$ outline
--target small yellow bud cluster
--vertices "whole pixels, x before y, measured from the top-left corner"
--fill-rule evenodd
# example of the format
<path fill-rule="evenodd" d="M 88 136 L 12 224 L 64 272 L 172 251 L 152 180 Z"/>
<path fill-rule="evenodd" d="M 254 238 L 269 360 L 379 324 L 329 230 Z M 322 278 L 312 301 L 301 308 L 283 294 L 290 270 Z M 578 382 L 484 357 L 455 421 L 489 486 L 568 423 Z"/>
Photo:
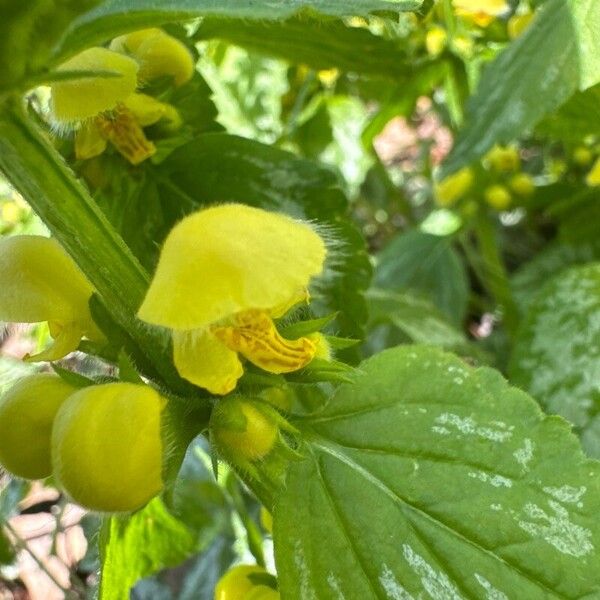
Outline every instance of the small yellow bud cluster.
<path fill-rule="evenodd" d="M 57 71 L 73 75 L 51 84 L 51 105 L 53 117 L 58 126 L 76 129 L 75 152 L 78 159 L 85 160 L 101 154 L 109 143 L 132 164 L 136 165 L 151 157 L 156 151 L 155 144 L 147 139 L 143 128 L 162 121 L 172 130 L 182 123 L 175 107 L 136 90 L 159 78 L 169 78 L 174 86 L 181 86 L 192 78 L 195 65 L 191 53 L 183 43 L 159 29 L 147 29 L 118 37 L 112 41 L 109 48 L 96 47 L 87 49 L 59 66 Z"/>
<path fill-rule="evenodd" d="M 513 203 L 514 196 L 524 199 L 530 197 L 535 191 L 535 184 L 533 178 L 528 173 L 521 171 L 521 161 L 518 149 L 513 146 L 502 147 L 496 146 L 484 156 L 481 166 L 473 167 L 464 167 L 433 186 L 434 198 L 437 205 L 446 208 L 454 206 L 460 201 L 469 200 L 461 204 L 461 210 L 464 216 L 473 216 L 472 205 L 476 206 L 475 199 L 480 198 L 493 209 L 500 211 L 507 210 Z"/>
<path fill-rule="evenodd" d="M 162 490 L 163 446 L 161 431 L 161 414 L 167 401 L 149 386 L 126 383 L 95 385 L 78 389 L 54 374 L 36 374 L 19 381 L 0 399 L 0 463 L 14 475 L 28 479 L 41 479 L 53 475 L 58 486 L 76 502 L 89 509 L 104 512 L 128 512 L 140 508 Z"/>
<path fill-rule="evenodd" d="M 239 565 L 227 571 L 223 577 L 219 580 L 215 589 L 215 600 L 279 600 L 280 596 L 279 592 L 269 585 L 269 579 L 275 579 L 269 576 L 266 570 L 259 566 L 255 565 Z"/>
<path fill-rule="evenodd" d="M 585 178 L 585 183 L 590 187 L 600 186 L 600 157 L 598 154 L 599 147 L 594 145 L 594 140 L 593 139 L 586 139 L 586 143 L 577 146 L 572 152 L 572 161 L 578 170 L 587 170 Z"/>

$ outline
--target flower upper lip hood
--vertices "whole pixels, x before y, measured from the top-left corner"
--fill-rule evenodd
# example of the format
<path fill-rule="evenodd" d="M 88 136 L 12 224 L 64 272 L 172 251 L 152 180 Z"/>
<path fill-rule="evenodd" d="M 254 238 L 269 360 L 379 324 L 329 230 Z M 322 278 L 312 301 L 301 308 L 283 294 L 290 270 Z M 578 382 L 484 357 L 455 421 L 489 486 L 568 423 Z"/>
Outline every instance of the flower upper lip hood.
<path fill-rule="evenodd" d="M 241 311 L 252 309 L 263 309 L 277 312 L 278 307 L 289 307 L 301 298 L 311 279 L 322 272 L 326 253 L 325 243 L 310 226 L 286 216 L 239 204 L 228 204 L 205 209 L 181 221 L 172 231 L 165 242 L 155 276 L 138 314 L 143 321 L 177 330 L 186 330 L 202 328 Z"/>

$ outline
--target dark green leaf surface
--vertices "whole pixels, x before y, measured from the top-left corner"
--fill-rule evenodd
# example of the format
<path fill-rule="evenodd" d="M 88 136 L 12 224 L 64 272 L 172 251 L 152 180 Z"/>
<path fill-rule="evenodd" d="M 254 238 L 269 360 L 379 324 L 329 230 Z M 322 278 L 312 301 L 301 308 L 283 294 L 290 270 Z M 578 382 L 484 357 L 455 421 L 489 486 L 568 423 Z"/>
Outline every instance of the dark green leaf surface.
<path fill-rule="evenodd" d="M 598 51 L 600 23 L 600 0 L 547 0 L 529 28 L 506 48 L 485 70 L 476 94 L 470 101 L 467 111 L 467 124 L 457 137 L 454 147 L 444 165 L 444 173 L 448 174 L 480 157 L 497 142 L 505 143 L 520 135 L 562 104 L 579 89 L 585 89 L 600 81 L 600 51 Z"/>
<path fill-rule="evenodd" d="M 347 26 L 339 20 L 321 21 L 306 16 L 283 21 L 243 21 L 235 19 L 205 19 L 194 36 L 198 39 L 220 39 L 265 54 L 279 57 L 295 64 L 302 63 L 316 69 L 338 68 L 344 71 L 394 78 L 405 76 L 412 71 L 407 65 L 400 45 L 382 37 L 375 35 L 366 29 Z"/>
<path fill-rule="evenodd" d="M 461 324 L 466 312 L 468 297 L 468 285 L 464 265 L 454 249 L 450 238 L 436 236 L 419 231 L 415 229 L 396 236 L 383 250 L 379 255 L 374 278 L 375 285 L 380 288 L 400 292 L 414 290 L 426 297 L 455 324 Z"/>
<path fill-rule="evenodd" d="M 296 422 L 306 435 L 306 460 L 290 465 L 285 489 L 274 506 L 275 548 L 283 600 L 343 598 L 349 600 L 432 598 L 438 600 L 483 599 L 557 599 L 596 598 L 600 593 L 600 520 L 600 464 L 583 456 L 578 441 L 561 418 L 545 417 L 530 396 L 508 385 L 499 373 L 489 368 L 473 369 L 454 356 L 430 348 L 416 346 L 390 349 L 363 363 L 357 384 L 341 386 L 323 411 Z"/>
<path fill-rule="evenodd" d="M 391 11 L 395 12 L 418 9 L 422 3 L 418 0 L 347 0 L 332 2 L 325 0 L 283 0 L 276 2 L 251 2 L 247 0 L 156 0 L 105 0 L 101 5 L 85 14 L 75 22 L 63 40 L 58 51 L 58 56 L 65 56 L 90 46 L 103 42 L 121 33 L 154 25 L 160 25 L 168 22 L 188 20 L 202 16 L 214 16 L 250 19 L 284 19 L 303 11 L 311 11 L 332 16 L 357 15 L 366 15 L 376 11 Z"/>
<path fill-rule="evenodd" d="M 509 371 L 513 381 L 531 394 L 550 413 L 560 414 L 572 422 L 581 434 L 584 447 L 593 457 L 600 457 L 600 339 L 600 262 L 571 268 L 556 277 L 540 290 L 539 295 L 532 305 L 516 340 Z"/>

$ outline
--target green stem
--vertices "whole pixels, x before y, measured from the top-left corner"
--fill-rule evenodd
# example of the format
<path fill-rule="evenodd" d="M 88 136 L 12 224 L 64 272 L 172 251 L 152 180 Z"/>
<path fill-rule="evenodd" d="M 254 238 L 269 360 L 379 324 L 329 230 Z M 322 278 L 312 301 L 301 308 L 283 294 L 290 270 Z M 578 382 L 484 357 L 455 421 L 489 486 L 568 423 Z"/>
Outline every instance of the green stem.
<path fill-rule="evenodd" d="M 510 337 L 514 339 L 519 320 L 517 308 L 512 295 L 507 273 L 499 248 L 497 236 L 494 224 L 489 214 L 482 212 L 475 224 L 475 232 L 483 262 L 482 267 L 482 274 L 487 289 L 501 308 L 506 329 Z"/>
<path fill-rule="evenodd" d="M 176 393 L 183 395 L 195 394 L 194 389 L 180 378 L 173 366 L 163 330 L 151 327 L 137 319 L 135 315 L 143 299 L 150 281 L 149 275 L 134 256 L 99 208 L 84 186 L 75 176 L 41 130 L 26 115 L 21 101 L 12 97 L 0 109 L 0 169 L 48 227 L 51 232 L 75 261 L 100 295 L 106 308 L 114 321 L 126 330 L 158 374 L 162 383 Z"/>

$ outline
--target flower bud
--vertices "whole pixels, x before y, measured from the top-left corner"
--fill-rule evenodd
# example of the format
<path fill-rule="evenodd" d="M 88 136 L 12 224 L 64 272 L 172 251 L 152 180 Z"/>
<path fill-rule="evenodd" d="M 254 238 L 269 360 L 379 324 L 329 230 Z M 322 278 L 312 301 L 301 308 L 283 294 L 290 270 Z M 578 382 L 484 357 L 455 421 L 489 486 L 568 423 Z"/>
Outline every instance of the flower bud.
<path fill-rule="evenodd" d="M 496 172 L 505 173 L 518 170 L 520 166 L 520 158 L 518 150 L 514 147 L 510 146 L 505 147 L 499 146 L 494 146 L 487 154 L 484 158 L 490 168 Z"/>
<path fill-rule="evenodd" d="M 439 26 L 434 26 L 426 32 L 425 42 L 426 50 L 430 56 L 435 57 L 441 54 L 446 47 L 448 38 L 446 30 Z"/>
<path fill-rule="evenodd" d="M 499 211 L 505 210 L 509 208 L 512 202 L 512 198 L 508 190 L 504 186 L 497 184 L 488 187 L 484 192 L 484 198 L 487 204 Z"/>
<path fill-rule="evenodd" d="M 141 81 L 151 81 L 159 77 L 166 76 L 172 77 L 176 86 L 180 86 L 192 78 L 195 67 L 194 60 L 189 50 L 183 43 L 159 29 L 153 28 L 135 32 L 115 39 L 111 44 L 111 49 L 129 52 L 140 64 L 139 77 Z"/>
<path fill-rule="evenodd" d="M 535 191 L 535 184 L 532 177 L 526 173 L 516 173 L 509 181 L 509 186 L 512 191 L 519 196 L 526 198 L 531 196 Z"/>
<path fill-rule="evenodd" d="M 6 392 L 0 401 L 0 464 L 14 475 L 27 479 L 44 479 L 52 474 L 51 458 L 51 431 L 56 414 L 63 403 L 76 389 L 54 374 L 35 374 L 22 379 Z"/>
<path fill-rule="evenodd" d="M 578 165 L 584 167 L 588 165 L 592 162 L 593 156 L 591 150 L 585 146 L 578 146 L 573 152 L 573 161 Z"/>
<path fill-rule="evenodd" d="M 210 423 L 211 440 L 224 455 L 235 462 L 256 461 L 262 459 L 273 449 L 278 438 L 278 426 L 269 414 L 260 408 L 260 402 L 253 402 L 236 398 L 227 398 L 218 402 L 212 413 Z"/>
<path fill-rule="evenodd" d="M 466 167 L 447 177 L 442 181 L 434 185 L 434 190 L 436 202 L 439 206 L 448 207 L 453 205 L 467 193 L 473 184 L 473 171 L 468 167 Z"/>
<path fill-rule="evenodd" d="M 280 597 L 278 592 L 268 585 L 260 583 L 260 579 L 269 577 L 267 571 L 261 567 L 256 565 L 240 565 L 228 570 L 219 581 L 215 589 L 215 600 L 239 600 L 252 598 L 255 600 L 276 600 Z"/>
<path fill-rule="evenodd" d="M 81 71 L 91 73 L 88 77 L 81 77 L 54 82 L 51 86 L 51 105 L 54 116 L 57 121 L 68 124 L 84 120 L 113 109 L 122 101 L 135 91 L 137 83 L 138 64 L 131 58 L 104 48 L 97 47 L 86 50 L 72 58 L 58 67 L 58 71 Z M 109 72 L 111 76 L 94 75 L 98 72 Z"/>
<path fill-rule="evenodd" d="M 586 178 L 587 185 L 591 187 L 600 186 L 600 158 L 598 158 Z"/>
<path fill-rule="evenodd" d="M 149 386 L 126 383 L 110 383 L 81 389 L 70 397 L 61 407 L 56 416 L 52 433 L 52 455 L 54 474 L 59 484 L 75 502 L 89 509 L 104 512 L 134 511 L 142 506 L 162 490 L 163 448 L 161 429 L 161 415 L 167 401 Z"/>

